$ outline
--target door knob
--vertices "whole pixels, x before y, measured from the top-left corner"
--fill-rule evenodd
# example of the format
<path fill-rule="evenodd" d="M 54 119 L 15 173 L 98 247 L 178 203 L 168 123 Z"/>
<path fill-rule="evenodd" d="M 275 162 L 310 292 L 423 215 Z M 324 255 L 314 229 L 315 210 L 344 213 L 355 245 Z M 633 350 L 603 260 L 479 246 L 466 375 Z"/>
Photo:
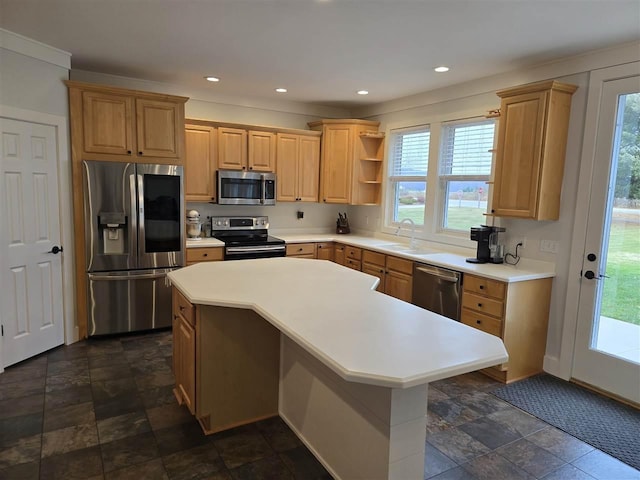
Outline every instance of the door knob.
<path fill-rule="evenodd" d="M 63 251 L 63 250 L 62 246 L 58 247 L 59 246 L 53 246 L 51 250 L 46 253 L 50 253 L 55 254 L 62 253 Z"/>
<path fill-rule="evenodd" d="M 584 277 L 591 280 L 591 279 L 595 278 L 595 275 L 593 271 L 588 270 L 588 271 L 585 272 Z"/>

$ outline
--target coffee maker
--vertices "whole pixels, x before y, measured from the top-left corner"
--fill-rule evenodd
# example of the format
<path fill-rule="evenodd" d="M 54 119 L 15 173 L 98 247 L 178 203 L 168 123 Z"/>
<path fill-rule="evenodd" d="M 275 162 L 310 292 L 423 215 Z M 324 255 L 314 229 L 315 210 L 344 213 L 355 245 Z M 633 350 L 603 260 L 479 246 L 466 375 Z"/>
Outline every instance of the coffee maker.
<path fill-rule="evenodd" d="M 470 234 L 470 239 L 478 242 L 476 256 L 475 258 L 467 258 L 466 261 L 470 263 L 476 263 L 480 264 L 487 263 L 494 263 L 498 264 L 503 263 L 504 251 L 504 245 L 500 243 L 499 234 L 506 231 L 506 228 L 484 225 L 471 227 Z"/>

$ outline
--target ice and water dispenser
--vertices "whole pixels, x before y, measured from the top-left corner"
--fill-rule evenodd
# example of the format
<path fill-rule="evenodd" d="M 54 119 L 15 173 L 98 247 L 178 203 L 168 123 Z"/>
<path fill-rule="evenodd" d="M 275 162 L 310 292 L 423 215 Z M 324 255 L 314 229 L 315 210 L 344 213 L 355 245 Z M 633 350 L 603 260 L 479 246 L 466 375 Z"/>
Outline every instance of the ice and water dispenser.
<path fill-rule="evenodd" d="M 112 212 L 100 212 L 98 216 L 98 227 L 102 244 L 102 248 L 100 254 L 109 255 L 124 254 L 128 253 L 125 247 L 128 243 L 126 238 L 127 234 L 127 217 L 124 213 Z"/>

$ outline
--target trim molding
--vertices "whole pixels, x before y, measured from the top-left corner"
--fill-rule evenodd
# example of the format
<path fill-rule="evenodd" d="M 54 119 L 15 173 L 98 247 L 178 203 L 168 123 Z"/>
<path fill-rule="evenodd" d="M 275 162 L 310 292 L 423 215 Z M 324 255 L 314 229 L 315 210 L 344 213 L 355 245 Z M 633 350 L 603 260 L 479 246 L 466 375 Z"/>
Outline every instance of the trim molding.
<path fill-rule="evenodd" d="M 56 48 L 26 37 L 4 29 L 0 28 L 0 48 L 8 50 L 33 58 L 70 70 L 71 66 L 71 53 Z"/>

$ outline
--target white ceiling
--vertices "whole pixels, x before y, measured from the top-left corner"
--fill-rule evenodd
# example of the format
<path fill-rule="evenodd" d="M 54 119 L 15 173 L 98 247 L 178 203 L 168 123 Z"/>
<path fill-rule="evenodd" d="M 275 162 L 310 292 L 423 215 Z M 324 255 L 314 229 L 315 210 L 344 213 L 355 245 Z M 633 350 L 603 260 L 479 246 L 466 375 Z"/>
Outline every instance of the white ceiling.
<path fill-rule="evenodd" d="M 0 0 L 0 27 L 72 53 L 72 68 L 202 88 L 237 97 L 286 100 L 347 108 L 382 102 L 569 56 L 640 39 L 640 0 Z M 438 75 L 432 69 L 441 63 L 452 67 L 450 72 Z M 221 82 L 212 85 L 202 78 L 206 75 L 220 76 Z M 282 86 L 290 89 L 288 94 L 276 94 L 273 89 Z M 368 97 L 355 94 L 358 89 L 370 90 Z"/>

